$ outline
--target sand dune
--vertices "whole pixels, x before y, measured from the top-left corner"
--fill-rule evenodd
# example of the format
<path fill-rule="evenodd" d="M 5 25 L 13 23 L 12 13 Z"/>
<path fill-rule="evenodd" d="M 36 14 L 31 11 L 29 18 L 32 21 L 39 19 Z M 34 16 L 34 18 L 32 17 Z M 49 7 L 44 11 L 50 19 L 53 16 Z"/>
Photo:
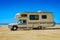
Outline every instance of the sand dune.
<path fill-rule="evenodd" d="M 44 30 L 22 30 L 16 31 L 12 31 L 6 26 L 1 26 L 0 29 L 0 40 L 60 40 L 60 25 L 56 25 L 55 27 L 47 28 L 47 31 L 46 29 Z M 51 29 L 52 28 L 54 29 Z M 59 29 L 58 30 L 58 28 L 59 28 Z"/>

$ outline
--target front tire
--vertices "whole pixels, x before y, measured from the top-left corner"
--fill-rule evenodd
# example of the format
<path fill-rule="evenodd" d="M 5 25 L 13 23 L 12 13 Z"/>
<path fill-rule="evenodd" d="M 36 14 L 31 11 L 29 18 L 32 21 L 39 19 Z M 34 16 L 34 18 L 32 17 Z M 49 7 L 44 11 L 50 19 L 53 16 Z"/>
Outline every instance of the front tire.
<path fill-rule="evenodd" d="M 11 30 L 14 31 L 18 29 L 18 26 L 14 25 L 15 26 L 12 26 Z"/>

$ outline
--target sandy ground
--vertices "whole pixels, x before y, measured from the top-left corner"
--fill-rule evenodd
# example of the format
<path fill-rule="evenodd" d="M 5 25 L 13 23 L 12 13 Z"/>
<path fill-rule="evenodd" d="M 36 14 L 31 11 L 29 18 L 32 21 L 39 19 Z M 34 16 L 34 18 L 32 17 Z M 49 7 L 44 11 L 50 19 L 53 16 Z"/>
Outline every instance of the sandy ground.
<path fill-rule="evenodd" d="M 56 25 L 56 26 L 51 28 L 47 28 L 44 30 L 24 30 L 14 31 L 10 31 L 10 29 L 6 26 L 2 25 L 4 26 L 0 26 L 0 40 L 60 40 L 60 25 Z"/>

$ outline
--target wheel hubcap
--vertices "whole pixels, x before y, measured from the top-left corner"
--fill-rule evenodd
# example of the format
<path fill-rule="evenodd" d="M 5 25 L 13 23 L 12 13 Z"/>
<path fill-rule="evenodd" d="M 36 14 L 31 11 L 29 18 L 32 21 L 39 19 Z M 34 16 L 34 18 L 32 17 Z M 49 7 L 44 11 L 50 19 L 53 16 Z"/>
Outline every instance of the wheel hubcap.
<path fill-rule="evenodd" d="M 13 28 L 16 29 L 16 27 Z"/>

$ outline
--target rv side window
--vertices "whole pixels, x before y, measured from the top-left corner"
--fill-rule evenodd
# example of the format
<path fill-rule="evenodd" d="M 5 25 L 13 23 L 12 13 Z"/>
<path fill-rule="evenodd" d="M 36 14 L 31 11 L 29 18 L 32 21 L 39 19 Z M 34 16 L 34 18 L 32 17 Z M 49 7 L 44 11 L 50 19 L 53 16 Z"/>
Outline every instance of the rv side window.
<path fill-rule="evenodd" d="M 21 17 L 27 17 L 27 14 L 21 14 Z"/>
<path fill-rule="evenodd" d="M 39 20 L 39 15 L 30 15 L 30 20 Z"/>
<path fill-rule="evenodd" d="M 42 19 L 47 19 L 47 15 L 42 15 Z"/>

